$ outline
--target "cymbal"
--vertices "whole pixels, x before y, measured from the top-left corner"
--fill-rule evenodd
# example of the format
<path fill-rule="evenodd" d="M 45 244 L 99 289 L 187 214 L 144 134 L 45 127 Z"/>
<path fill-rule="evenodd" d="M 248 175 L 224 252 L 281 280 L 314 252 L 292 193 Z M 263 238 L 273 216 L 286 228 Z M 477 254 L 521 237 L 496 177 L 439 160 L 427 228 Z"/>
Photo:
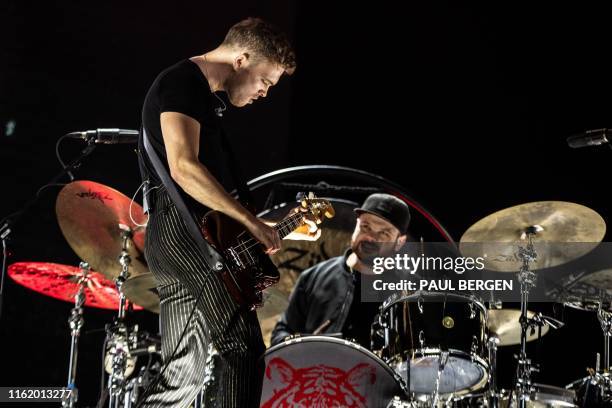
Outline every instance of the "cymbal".
<path fill-rule="evenodd" d="M 131 257 L 131 263 L 129 269 L 131 277 L 149 272 L 144 260 L 144 241 L 145 229 L 133 223 L 129 215 L 130 207 L 130 199 L 118 191 L 104 185 L 90 181 L 75 181 L 63 187 L 57 198 L 56 205 L 56 212 L 59 224 L 63 234 L 71 247 L 80 258 L 90 264 L 92 268 L 103 274 L 109 279 L 113 280 L 121 273 L 121 266 L 118 261 L 122 247 L 122 231 L 120 224 L 132 230 L 132 237 L 128 242 L 128 251 Z M 144 224 L 147 219 L 140 205 L 132 203 L 132 216 L 137 223 Z"/>
<path fill-rule="evenodd" d="M 579 258 L 593 250 L 604 237 L 606 230 L 605 220 L 596 212 L 585 206 L 569 202 L 555 201 L 544 201 L 523 204 L 500 210 L 476 222 L 465 232 L 460 241 L 460 249 L 463 255 L 473 257 L 485 256 L 484 266 L 490 270 L 504 272 L 518 272 L 522 262 L 516 255 L 519 246 L 525 246 L 528 241 L 528 233 L 533 233 L 533 241 L 538 257 L 529 267 L 534 270 L 558 266 Z"/>
<path fill-rule="evenodd" d="M 597 289 L 606 291 L 608 295 L 612 295 L 612 269 L 605 269 L 592 273 L 588 274 L 579 279 L 578 282 L 592 287 Z"/>
<path fill-rule="evenodd" d="M 609 268 L 586 274 L 574 281 L 562 292 L 559 300 L 567 306 L 577 309 L 587 311 L 597 311 L 600 307 L 604 310 L 608 311 L 612 311 L 612 269 Z"/>
<path fill-rule="evenodd" d="M 18 262 L 9 266 L 8 275 L 19 284 L 42 294 L 71 303 L 75 303 L 75 296 L 79 290 L 79 283 L 82 273 L 80 268 L 62 264 L 35 262 Z M 87 283 L 84 290 L 85 298 L 84 306 L 96 308 L 115 310 L 119 309 L 119 294 L 114 283 L 107 279 L 100 273 L 90 271 L 87 275 Z M 141 310 L 141 307 L 134 306 L 134 310 Z"/>
<path fill-rule="evenodd" d="M 519 345 L 521 341 L 521 326 L 519 322 L 521 311 L 513 309 L 490 309 L 488 312 L 487 326 L 491 333 L 498 337 L 499 341 L 499 346 Z M 538 332 L 537 328 L 533 334 L 530 329 L 527 334 L 527 342 L 538 339 Z M 550 328 L 548 324 L 544 324 L 541 329 L 542 336 L 549 332 Z M 528 318 L 532 318 L 536 313 L 528 311 Z"/>
<path fill-rule="evenodd" d="M 157 290 L 157 282 L 152 273 L 148 272 L 146 273 L 128 278 L 123 284 L 122 289 L 125 296 L 135 304 L 140 306 L 149 311 L 159 314 L 160 310 L 160 302 Z"/>

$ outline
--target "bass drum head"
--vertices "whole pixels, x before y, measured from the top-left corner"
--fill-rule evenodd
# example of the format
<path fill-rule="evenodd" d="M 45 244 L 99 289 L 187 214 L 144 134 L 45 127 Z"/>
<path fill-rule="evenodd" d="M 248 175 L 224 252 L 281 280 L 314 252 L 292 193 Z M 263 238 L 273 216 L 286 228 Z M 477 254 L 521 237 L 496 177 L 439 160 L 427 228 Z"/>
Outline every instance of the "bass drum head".
<path fill-rule="evenodd" d="M 486 362 L 476 355 L 469 355 L 459 350 L 449 350 L 445 365 L 441 372 L 438 390 L 438 395 L 460 395 L 480 389 L 486 385 L 488 378 L 487 366 Z M 441 359 L 441 353 L 439 349 L 423 349 L 415 352 L 410 362 L 410 383 L 406 385 L 410 392 L 414 392 L 418 395 L 431 395 L 435 391 Z M 402 379 L 407 377 L 407 362 L 406 360 L 393 364 Z"/>
<path fill-rule="evenodd" d="M 345 340 L 322 336 L 313 336 L 288 340 L 269 349 L 264 356 L 266 365 L 261 402 L 261 408 L 294 407 L 385 407 L 396 396 L 405 396 L 401 382 L 394 371 L 378 357 L 363 347 Z"/>

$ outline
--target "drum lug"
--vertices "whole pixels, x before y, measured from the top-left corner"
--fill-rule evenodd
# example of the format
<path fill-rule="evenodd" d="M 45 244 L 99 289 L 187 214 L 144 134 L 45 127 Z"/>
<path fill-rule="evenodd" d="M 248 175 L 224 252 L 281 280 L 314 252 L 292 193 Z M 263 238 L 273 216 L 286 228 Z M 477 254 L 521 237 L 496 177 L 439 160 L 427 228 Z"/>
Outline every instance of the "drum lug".
<path fill-rule="evenodd" d="M 474 319 L 476 316 L 476 310 L 473 302 L 471 302 L 469 303 L 470 315 L 470 319 Z"/>
<path fill-rule="evenodd" d="M 474 360 L 473 356 L 477 354 L 478 352 L 479 347 L 478 342 L 479 344 L 477 336 L 474 335 L 473 338 L 471 346 L 471 349 L 472 361 Z"/>
<path fill-rule="evenodd" d="M 421 330 L 419 333 L 419 339 L 420 347 L 423 348 L 424 348 L 425 339 L 424 336 L 424 332 Z"/>
<path fill-rule="evenodd" d="M 423 301 L 424 301 L 423 297 L 419 296 L 419 297 L 417 301 L 417 305 L 419 310 L 422 315 L 424 311 L 423 306 Z"/>

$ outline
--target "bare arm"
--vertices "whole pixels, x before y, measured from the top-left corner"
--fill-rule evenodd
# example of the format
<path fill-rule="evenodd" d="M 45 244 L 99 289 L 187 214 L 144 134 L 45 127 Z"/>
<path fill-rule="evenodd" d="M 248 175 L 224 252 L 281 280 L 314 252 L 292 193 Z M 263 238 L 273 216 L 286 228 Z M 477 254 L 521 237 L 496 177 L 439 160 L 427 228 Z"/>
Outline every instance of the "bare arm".
<path fill-rule="evenodd" d="M 226 191 L 202 163 L 198 159 L 200 143 L 200 123 L 187 115 L 175 112 L 163 112 L 160 117 L 161 127 L 171 176 L 174 180 L 183 190 L 197 201 L 209 208 L 220 211 L 241 223 L 263 244 L 270 253 L 280 249 L 280 239 L 274 229 L 264 224 L 246 209 Z"/>

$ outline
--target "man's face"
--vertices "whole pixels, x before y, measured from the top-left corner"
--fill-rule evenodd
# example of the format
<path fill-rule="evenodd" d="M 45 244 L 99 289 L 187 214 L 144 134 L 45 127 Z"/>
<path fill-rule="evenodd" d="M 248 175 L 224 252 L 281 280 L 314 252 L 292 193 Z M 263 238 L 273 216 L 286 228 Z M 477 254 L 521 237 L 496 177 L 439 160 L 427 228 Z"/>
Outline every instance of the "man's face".
<path fill-rule="evenodd" d="M 383 257 L 393 255 L 401 246 L 405 241 L 405 235 L 400 235 L 399 230 L 387 221 L 377 216 L 367 213 L 362 213 L 358 217 L 351 241 L 351 249 L 362 262 L 369 262 L 378 257 Z"/>
<path fill-rule="evenodd" d="M 237 107 L 242 107 L 251 103 L 261 97 L 265 97 L 270 87 L 274 86 L 278 82 L 284 71 L 283 67 L 264 60 L 260 60 L 254 61 L 252 57 L 248 58 L 244 53 L 234 61 L 234 72 L 227 80 L 225 86 L 230 102 Z"/>

